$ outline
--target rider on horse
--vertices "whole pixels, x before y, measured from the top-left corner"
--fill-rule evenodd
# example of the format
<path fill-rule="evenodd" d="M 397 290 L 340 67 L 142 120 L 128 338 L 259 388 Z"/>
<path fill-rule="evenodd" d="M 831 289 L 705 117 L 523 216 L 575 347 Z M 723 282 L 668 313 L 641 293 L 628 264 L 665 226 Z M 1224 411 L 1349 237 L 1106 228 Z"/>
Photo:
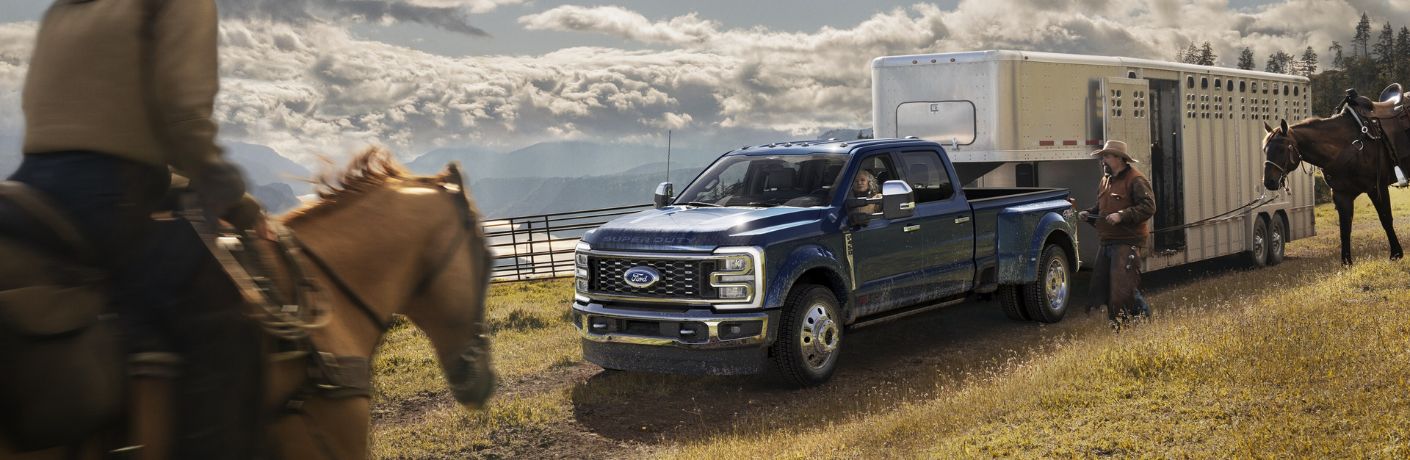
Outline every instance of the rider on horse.
<path fill-rule="evenodd" d="M 260 218 L 258 211 L 239 206 L 246 187 L 238 169 L 225 159 L 215 141 L 217 126 L 211 119 L 217 88 L 217 14 L 214 0 L 90 0 L 54 2 L 42 19 L 23 91 L 23 109 L 26 119 L 23 164 L 11 178 L 41 192 L 70 219 L 95 250 L 111 281 L 112 311 L 120 316 L 132 361 L 132 389 L 139 391 L 144 380 L 163 380 L 159 388 L 172 388 L 174 427 L 178 427 L 172 453 L 179 458 L 251 458 L 258 446 L 261 366 L 257 327 L 229 302 L 208 302 L 204 278 L 219 269 L 190 225 L 174 219 L 152 219 L 163 207 L 171 179 L 169 168 L 189 178 L 205 213 L 248 225 Z"/>

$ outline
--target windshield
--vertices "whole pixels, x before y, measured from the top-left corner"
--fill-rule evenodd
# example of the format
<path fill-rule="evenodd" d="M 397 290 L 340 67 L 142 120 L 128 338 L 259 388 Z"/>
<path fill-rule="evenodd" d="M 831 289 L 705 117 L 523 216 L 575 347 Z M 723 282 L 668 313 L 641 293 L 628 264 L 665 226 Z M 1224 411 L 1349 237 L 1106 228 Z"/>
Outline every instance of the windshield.
<path fill-rule="evenodd" d="M 680 196 L 675 203 L 702 206 L 738 206 L 767 207 L 776 206 L 809 207 L 828 205 L 848 157 L 842 154 L 815 154 L 811 155 L 731 156 L 718 161 L 705 171 Z"/>

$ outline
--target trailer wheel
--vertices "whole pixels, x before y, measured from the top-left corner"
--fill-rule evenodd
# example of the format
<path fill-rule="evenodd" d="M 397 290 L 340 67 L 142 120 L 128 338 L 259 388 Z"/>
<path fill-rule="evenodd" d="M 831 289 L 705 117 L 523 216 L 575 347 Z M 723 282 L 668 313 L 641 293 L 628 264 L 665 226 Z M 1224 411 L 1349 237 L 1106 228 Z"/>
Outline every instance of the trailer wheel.
<path fill-rule="evenodd" d="M 1283 261 L 1285 254 L 1286 232 L 1286 228 L 1281 217 L 1275 215 L 1271 217 L 1271 225 L 1268 233 L 1266 262 L 1268 266 L 1278 265 Z"/>
<path fill-rule="evenodd" d="M 1055 244 L 1049 244 L 1043 251 L 1039 263 L 1037 281 L 1023 285 L 1021 290 L 1024 307 L 1028 317 L 1033 320 L 1048 323 L 1055 323 L 1061 321 L 1065 315 L 1072 291 L 1072 278 L 1069 263 L 1065 249 Z"/>
<path fill-rule="evenodd" d="M 1020 286 L 1016 285 L 1000 285 L 997 292 L 1000 305 L 1003 311 L 1008 318 L 1017 321 L 1030 321 L 1028 313 L 1022 304 L 1020 290 Z"/>
<path fill-rule="evenodd" d="M 841 348 L 843 328 L 842 319 L 838 313 L 837 300 L 832 291 L 823 286 L 803 284 L 794 287 L 789 296 L 780 321 L 778 337 L 773 346 L 770 354 L 777 369 L 787 380 L 799 386 L 812 386 L 827 382 L 835 371 Z"/>
<path fill-rule="evenodd" d="M 1246 257 L 1250 263 L 1256 267 L 1264 267 L 1268 265 L 1268 257 L 1269 251 L 1268 247 L 1269 237 L 1268 223 L 1266 218 L 1258 217 L 1255 223 L 1252 245 L 1246 253 Z"/>

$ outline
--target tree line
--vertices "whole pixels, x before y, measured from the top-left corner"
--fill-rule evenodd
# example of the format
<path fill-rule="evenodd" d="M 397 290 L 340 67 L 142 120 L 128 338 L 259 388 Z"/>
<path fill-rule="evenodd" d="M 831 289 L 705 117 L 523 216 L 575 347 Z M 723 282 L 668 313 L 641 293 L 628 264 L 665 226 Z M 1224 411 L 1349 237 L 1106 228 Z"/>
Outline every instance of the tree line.
<path fill-rule="evenodd" d="M 1374 33 L 1371 17 L 1363 13 L 1353 31 L 1349 49 L 1339 41 L 1333 41 L 1327 51 L 1330 55 L 1330 67 L 1318 72 L 1320 56 L 1312 46 L 1306 47 L 1298 57 L 1281 50 L 1275 50 L 1267 56 L 1262 71 L 1307 76 L 1314 96 L 1312 107 L 1315 116 L 1330 116 L 1339 104 L 1344 90 L 1353 87 L 1364 95 L 1374 98 L 1382 88 L 1392 82 L 1410 83 L 1410 27 L 1402 26 L 1398 30 L 1389 22 L 1385 22 L 1378 33 Z M 1209 41 L 1199 46 L 1192 43 L 1176 52 L 1176 62 L 1214 66 L 1218 57 Z M 1256 67 L 1256 52 L 1246 46 L 1238 57 L 1237 68 L 1253 71 Z"/>

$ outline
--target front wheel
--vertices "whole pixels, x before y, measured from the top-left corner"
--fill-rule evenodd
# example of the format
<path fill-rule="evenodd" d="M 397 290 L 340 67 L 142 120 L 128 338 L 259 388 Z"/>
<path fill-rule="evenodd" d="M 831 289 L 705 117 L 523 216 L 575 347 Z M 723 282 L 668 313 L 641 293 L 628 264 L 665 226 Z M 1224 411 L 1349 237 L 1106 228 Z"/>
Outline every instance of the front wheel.
<path fill-rule="evenodd" d="M 827 382 L 835 371 L 841 347 L 843 328 L 836 298 L 833 292 L 826 287 L 815 285 L 798 285 L 790 294 L 781 317 L 778 336 L 770 353 L 776 367 L 785 378 L 799 386 L 812 386 Z"/>
<path fill-rule="evenodd" d="M 1054 323 L 1061 321 L 1065 314 L 1072 293 L 1071 270 L 1066 250 L 1057 244 L 1049 244 L 1043 251 L 1039 263 L 1037 280 L 1021 287 L 1024 307 L 1028 317 L 1035 321 Z"/>

